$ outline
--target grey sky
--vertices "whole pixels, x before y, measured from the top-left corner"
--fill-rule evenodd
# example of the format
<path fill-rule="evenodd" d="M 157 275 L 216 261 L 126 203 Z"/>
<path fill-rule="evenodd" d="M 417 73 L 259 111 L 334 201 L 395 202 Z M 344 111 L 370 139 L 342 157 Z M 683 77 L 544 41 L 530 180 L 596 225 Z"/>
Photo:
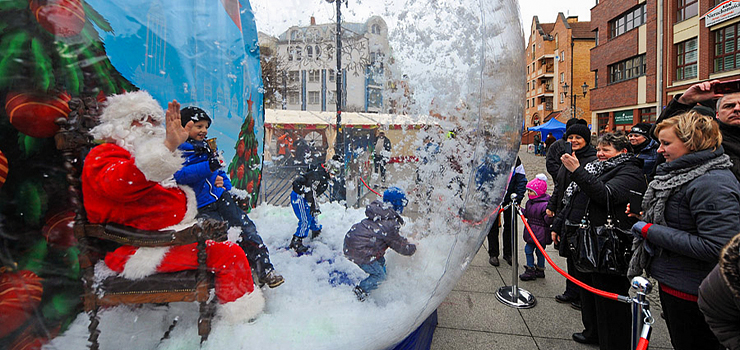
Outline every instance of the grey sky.
<path fill-rule="evenodd" d="M 249 0 L 255 13 L 258 30 L 273 35 L 278 35 L 293 25 L 308 25 L 311 15 L 315 16 L 318 23 L 325 23 L 334 20 L 336 8 L 334 4 L 330 4 L 323 0 Z M 595 0 L 519 0 L 520 16 L 523 28 L 528 28 L 534 15 L 538 16 L 542 23 L 554 22 L 558 12 L 562 12 L 567 16 L 578 16 L 580 21 L 590 21 L 590 10 L 595 4 Z M 349 7 L 342 7 L 343 18 L 348 21 L 363 22 L 371 15 L 380 15 L 387 19 L 393 15 L 403 12 L 402 1 L 386 0 L 349 0 Z M 444 4 L 444 0 L 435 1 Z"/>

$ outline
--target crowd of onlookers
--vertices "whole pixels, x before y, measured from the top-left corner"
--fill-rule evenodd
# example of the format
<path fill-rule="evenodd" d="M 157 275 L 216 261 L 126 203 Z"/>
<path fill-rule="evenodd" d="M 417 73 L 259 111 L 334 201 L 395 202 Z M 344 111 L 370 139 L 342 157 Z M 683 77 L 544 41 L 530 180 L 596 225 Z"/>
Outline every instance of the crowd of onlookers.
<path fill-rule="evenodd" d="M 674 349 L 740 349 L 740 189 L 740 92 L 718 93 L 720 81 L 708 81 L 691 86 L 685 93 L 675 96 L 654 123 L 638 123 L 627 132 L 605 133 L 596 138 L 584 120 L 573 118 L 568 121 L 563 139 L 546 138 L 546 168 L 554 183 L 552 194 L 548 197 L 546 177 L 540 175 L 528 182 L 525 176 L 512 175 L 505 201 L 514 192 L 521 201 L 527 191 L 529 198 L 523 212 L 541 246 L 554 243 L 560 255 L 566 257 L 568 273 L 589 285 L 608 292 L 628 295 L 631 277 L 645 275 L 657 280 L 663 318 Z M 557 301 L 581 310 L 583 329 L 571 336 L 578 343 L 598 344 L 601 349 L 628 349 L 631 341 L 631 309 L 627 304 L 597 296 L 568 281 L 564 292 L 556 297 Z M 527 281 L 544 276 L 544 259 L 525 231 L 527 265 L 520 279 Z M 489 247 L 498 248 L 498 226 L 494 225 L 489 234 Z M 595 229 L 606 243 L 591 246 L 586 242 Z M 489 249 L 490 263 L 498 266 L 498 249 Z M 511 262 L 510 251 L 504 245 L 504 259 Z M 504 236 L 511 235 L 511 228 L 504 226 Z"/>

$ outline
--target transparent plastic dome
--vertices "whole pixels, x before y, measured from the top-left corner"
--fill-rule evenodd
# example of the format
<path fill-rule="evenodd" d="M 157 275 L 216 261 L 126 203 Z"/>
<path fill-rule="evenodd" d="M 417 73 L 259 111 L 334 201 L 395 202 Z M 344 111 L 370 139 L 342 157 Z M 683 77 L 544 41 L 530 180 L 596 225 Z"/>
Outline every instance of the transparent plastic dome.
<path fill-rule="evenodd" d="M 261 287 L 266 307 L 255 319 L 231 324 L 217 315 L 207 341 L 200 343 L 197 303 L 123 305 L 99 310 L 100 349 L 391 349 L 420 326 L 446 297 L 463 274 L 490 229 L 519 150 L 525 89 L 524 42 L 516 0 L 458 1 L 417 0 L 341 1 L 342 49 L 337 51 L 336 1 L 262 0 L 183 1 L 179 0 L 59 0 L 61 11 L 38 1 L 11 0 L 0 9 L 6 25 L 0 35 L 0 93 L 6 100 L 0 127 L 0 238 L 2 242 L 0 292 L 9 291 L 0 306 L 15 313 L 0 312 L 0 344 L 3 348 L 35 342 L 49 349 L 82 349 L 88 345 L 89 315 L 83 311 L 80 250 L 71 230 L 74 222 L 61 155 L 55 146 L 56 118 L 69 116 L 69 99 L 92 98 L 104 102 L 106 96 L 140 89 L 148 91 L 164 109 L 175 98 L 184 106 L 200 106 L 213 120 L 208 136 L 215 138 L 237 195 L 270 252 L 270 260 L 286 282 L 275 288 Z M 350 227 L 365 218 L 365 207 L 391 187 L 399 187 L 407 196 L 400 233 L 418 248 L 412 256 L 403 256 L 389 248 L 386 253 L 387 278 L 361 302 L 352 290 L 367 274 L 343 254 L 343 240 Z M 310 252 L 299 255 L 289 246 L 298 222 L 290 203 L 291 180 L 310 164 L 322 165 L 337 174 L 319 200 L 321 235 L 304 241 Z M 390 150 L 377 138 L 381 131 L 390 142 Z M 337 100 L 341 101 L 341 122 L 337 123 Z M 341 69 L 337 69 L 338 51 L 341 55 Z"/>

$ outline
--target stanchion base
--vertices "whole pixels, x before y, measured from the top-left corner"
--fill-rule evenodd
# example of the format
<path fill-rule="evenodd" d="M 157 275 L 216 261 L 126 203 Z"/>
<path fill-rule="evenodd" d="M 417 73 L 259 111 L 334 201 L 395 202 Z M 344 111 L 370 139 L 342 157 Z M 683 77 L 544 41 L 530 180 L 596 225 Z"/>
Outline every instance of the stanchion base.
<path fill-rule="evenodd" d="M 533 308 L 536 304 L 536 300 L 534 296 L 529 292 L 521 288 L 518 288 L 518 298 L 514 299 L 513 296 L 513 286 L 504 286 L 500 287 L 496 293 L 497 300 L 506 305 L 510 307 L 521 309 Z"/>

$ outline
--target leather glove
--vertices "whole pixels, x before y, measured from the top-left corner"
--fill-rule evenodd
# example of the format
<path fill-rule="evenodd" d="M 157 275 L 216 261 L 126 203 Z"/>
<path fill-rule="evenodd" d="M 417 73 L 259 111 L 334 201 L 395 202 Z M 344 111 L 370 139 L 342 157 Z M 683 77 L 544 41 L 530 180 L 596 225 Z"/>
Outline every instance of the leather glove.
<path fill-rule="evenodd" d="M 221 168 L 221 164 L 218 158 L 219 157 L 210 157 L 208 161 L 210 170 L 213 171 L 215 171 Z"/>
<path fill-rule="evenodd" d="M 639 240 L 644 240 L 643 245 L 645 250 L 650 256 L 654 256 L 654 250 L 652 246 L 647 239 L 647 232 L 652 224 L 647 223 L 643 221 L 639 221 L 632 226 L 631 231 L 632 235 Z"/>

